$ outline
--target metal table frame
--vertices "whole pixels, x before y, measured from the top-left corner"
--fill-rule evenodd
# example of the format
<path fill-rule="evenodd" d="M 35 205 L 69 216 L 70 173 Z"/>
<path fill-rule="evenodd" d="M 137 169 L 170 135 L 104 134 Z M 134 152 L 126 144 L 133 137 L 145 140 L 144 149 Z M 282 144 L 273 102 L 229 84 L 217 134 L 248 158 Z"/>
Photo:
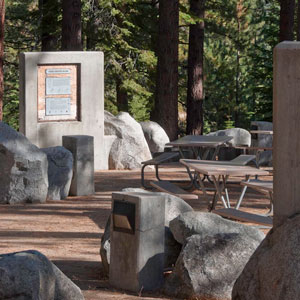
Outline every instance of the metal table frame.
<path fill-rule="evenodd" d="M 184 165 L 190 169 L 194 169 L 196 173 L 211 176 L 216 190 L 216 197 L 214 197 L 211 205 L 210 210 L 213 210 L 215 207 L 218 199 L 222 202 L 225 208 L 230 208 L 230 204 L 229 197 L 226 185 L 228 178 L 232 175 L 237 176 L 241 176 L 246 177 L 246 181 L 249 181 L 250 176 L 263 175 L 267 175 L 270 173 L 267 171 L 247 166 L 239 166 L 228 163 L 221 161 L 205 161 L 185 159 L 181 159 L 180 162 Z M 204 184 L 200 179 L 199 183 L 201 189 L 203 193 L 208 199 Z"/>
<path fill-rule="evenodd" d="M 211 160 L 215 161 L 216 158 L 221 147 L 231 140 L 234 137 L 228 136 L 217 136 L 195 135 L 187 135 L 177 140 L 167 143 L 166 146 L 178 147 L 179 152 L 182 158 L 185 158 L 184 151 L 185 148 L 191 148 L 194 157 L 192 158 L 199 160 L 207 160 L 210 150 L 215 149 L 212 155 Z M 196 188 L 199 188 L 197 177 L 197 172 L 193 175 L 189 167 L 185 166 L 192 183 Z M 201 150 L 205 150 L 204 151 L 201 156 Z M 206 174 L 205 177 L 209 177 Z M 199 182 L 203 180 L 200 179 Z"/>

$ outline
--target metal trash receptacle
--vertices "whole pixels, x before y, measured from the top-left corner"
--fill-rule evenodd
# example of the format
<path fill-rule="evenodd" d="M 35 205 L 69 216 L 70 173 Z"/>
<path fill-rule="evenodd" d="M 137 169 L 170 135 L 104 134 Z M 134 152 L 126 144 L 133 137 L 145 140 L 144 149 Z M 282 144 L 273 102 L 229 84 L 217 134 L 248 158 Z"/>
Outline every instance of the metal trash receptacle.
<path fill-rule="evenodd" d="M 164 254 L 164 242 L 165 206 L 164 197 L 155 193 L 133 193 L 113 193 L 112 197 L 113 201 L 112 205 L 111 224 L 111 248 L 110 257 L 109 280 L 110 284 L 114 287 L 131 291 L 138 292 L 142 290 L 154 290 L 159 288 L 163 282 Z"/>

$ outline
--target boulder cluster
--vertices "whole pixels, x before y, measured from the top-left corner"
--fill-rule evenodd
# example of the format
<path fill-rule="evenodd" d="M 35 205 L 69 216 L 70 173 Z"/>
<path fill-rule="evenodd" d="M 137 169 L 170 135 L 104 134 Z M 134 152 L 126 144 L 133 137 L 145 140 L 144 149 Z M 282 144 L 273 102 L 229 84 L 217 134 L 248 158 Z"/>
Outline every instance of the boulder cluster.
<path fill-rule="evenodd" d="M 173 298 L 196 299 L 231 299 L 231 295 L 234 284 L 251 256 L 264 238 L 264 234 L 256 228 L 227 220 L 213 213 L 195 212 L 190 205 L 178 197 L 163 193 L 157 193 L 163 195 L 165 200 L 165 247 L 164 256 L 166 270 L 173 269 L 172 273 L 166 278 L 163 289 L 164 293 Z M 109 218 L 101 242 L 100 253 L 104 269 L 109 274 L 110 252 L 110 216 Z M 140 189 L 129 188 L 122 191 L 125 192 L 142 192 L 147 193 L 147 191 Z"/>
<path fill-rule="evenodd" d="M 108 148 L 109 169 L 137 169 L 142 167 L 141 162 L 151 159 L 157 153 L 164 152 L 166 144 L 170 141 L 164 129 L 157 123 L 152 121 L 138 122 L 126 112 L 122 112 L 115 116 L 105 110 L 105 117 L 104 124 L 105 136 L 110 137 L 111 143 Z M 233 136 L 232 140 L 227 144 L 232 147 L 221 148 L 218 155 L 220 160 L 230 160 L 242 153 L 242 150 L 233 148 L 237 146 L 245 146 L 272 147 L 272 135 L 259 134 L 257 140 L 252 137 L 249 131 L 241 128 L 229 128 L 231 129 L 220 130 L 207 134 L 213 136 Z M 272 158 L 272 151 L 263 151 L 258 158 L 259 165 L 270 165 Z M 255 121 L 252 125 L 261 130 L 272 130 L 272 123 Z"/>
<path fill-rule="evenodd" d="M 67 197 L 71 183 L 73 171 L 73 157 L 70 151 L 60 146 L 40 149 L 29 141 L 25 136 L 1 121 L 0 124 L 0 204 L 6 204 L 29 203 L 43 203 L 47 200 L 60 200 Z"/>
<path fill-rule="evenodd" d="M 73 156 L 71 152 L 63 147 L 53 147 L 41 149 L 34 145 L 22 134 L 16 131 L 5 123 L 0 121 L 0 204 L 43 203 L 47 200 L 61 200 L 68 196 L 72 178 L 73 170 Z M 83 300 L 84 298 L 79 288 L 69 279 L 51 262 L 40 252 L 33 250 L 0 255 L 0 299 L 30 300 L 35 299 L 60 300 Z"/>

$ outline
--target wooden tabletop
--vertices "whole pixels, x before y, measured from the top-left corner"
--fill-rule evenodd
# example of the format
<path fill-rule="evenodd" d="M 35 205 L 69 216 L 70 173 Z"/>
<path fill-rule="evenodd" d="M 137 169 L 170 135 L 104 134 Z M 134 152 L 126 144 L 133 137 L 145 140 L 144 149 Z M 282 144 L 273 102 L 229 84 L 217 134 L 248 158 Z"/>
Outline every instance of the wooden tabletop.
<path fill-rule="evenodd" d="M 248 166 L 239 166 L 230 164 L 230 162 L 227 163 L 223 161 L 214 161 L 200 160 L 184 159 L 180 159 L 180 163 L 202 174 L 209 175 L 219 176 L 220 175 L 229 176 L 233 175 L 237 176 L 256 175 L 269 175 L 269 172 L 264 170 L 259 169 Z"/>
<path fill-rule="evenodd" d="M 230 141 L 233 137 L 229 136 L 215 136 L 195 135 L 187 135 L 177 140 L 167 143 L 166 146 L 190 147 L 216 147 L 226 143 L 226 142 Z"/>
<path fill-rule="evenodd" d="M 273 131 L 271 130 L 250 130 L 250 133 L 257 134 L 268 134 L 273 135 Z"/>
<path fill-rule="evenodd" d="M 233 147 L 233 148 L 245 150 L 271 150 L 269 151 L 273 150 L 273 147 L 269 147 L 257 146 L 239 146 L 240 145 Z"/>
<path fill-rule="evenodd" d="M 263 190 L 273 192 L 273 181 L 269 181 L 255 180 L 251 180 L 248 182 L 242 181 L 241 184 L 242 185 L 246 186 L 251 187 L 257 190 Z"/>

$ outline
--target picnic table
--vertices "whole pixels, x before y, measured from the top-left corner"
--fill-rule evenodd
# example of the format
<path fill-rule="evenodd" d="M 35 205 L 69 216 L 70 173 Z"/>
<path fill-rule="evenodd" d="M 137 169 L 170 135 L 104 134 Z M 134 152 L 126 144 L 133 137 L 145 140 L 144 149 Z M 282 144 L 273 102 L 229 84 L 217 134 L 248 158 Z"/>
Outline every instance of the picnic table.
<path fill-rule="evenodd" d="M 168 143 L 167 142 L 166 147 L 178 148 L 179 154 L 178 154 L 181 158 L 185 158 L 184 149 L 188 148 L 192 150 L 193 158 L 198 159 L 207 159 L 209 153 L 213 148 L 213 153 L 211 159 L 215 159 L 218 153 L 220 148 L 233 138 L 229 136 L 216 136 L 194 135 L 188 135 Z M 142 162 L 141 175 L 141 183 L 143 187 L 148 188 L 145 183 L 145 178 L 144 173 L 145 167 L 150 166 L 155 166 L 155 171 L 156 177 L 158 181 L 162 181 L 159 176 L 159 166 L 166 164 L 171 159 L 177 156 L 176 151 L 169 151 L 161 154 L 150 160 Z M 187 166 L 186 169 L 191 181 L 189 187 L 192 187 L 194 183 L 194 178 L 191 172 Z"/>
<path fill-rule="evenodd" d="M 183 159 L 185 156 L 183 150 L 186 148 L 191 148 L 195 159 L 207 159 L 210 149 L 215 149 L 212 156 L 212 160 L 214 160 L 219 152 L 219 148 L 223 146 L 234 137 L 228 136 L 217 136 L 195 135 L 188 135 L 168 143 L 167 142 L 166 146 L 178 147 L 180 153 Z M 200 153 L 202 149 L 205 149 L 204 153 Z"/>
<path fill-rule="evenodd" d="M 217 193 L 217 199 L 215 196 L 211 205 L 211 210 L 215 208 L 218 199 L 222 202 L 225 208 L 230 208 L 230 204 L 228 192 L 226 186 L 227 179 L 231 176 L 241 176 L 245 177 L 245 181 L 249 180 L 250 176 L 263 175 L 268 175 L 270 172 L 263 170 L 243 165 L 230 164 L 230 162 L 218 161 L 197 160 L 185 159 L 180 159 L 180 163 L 181 163 L 190 169 L 193 169 L 196 173 L 211 176 Z M 200 179 L 199 182 L 202 192 L 207 196 L 206 192 L 206 188 Z M 222 195 L 225 194 L 225 197 Z"/>

